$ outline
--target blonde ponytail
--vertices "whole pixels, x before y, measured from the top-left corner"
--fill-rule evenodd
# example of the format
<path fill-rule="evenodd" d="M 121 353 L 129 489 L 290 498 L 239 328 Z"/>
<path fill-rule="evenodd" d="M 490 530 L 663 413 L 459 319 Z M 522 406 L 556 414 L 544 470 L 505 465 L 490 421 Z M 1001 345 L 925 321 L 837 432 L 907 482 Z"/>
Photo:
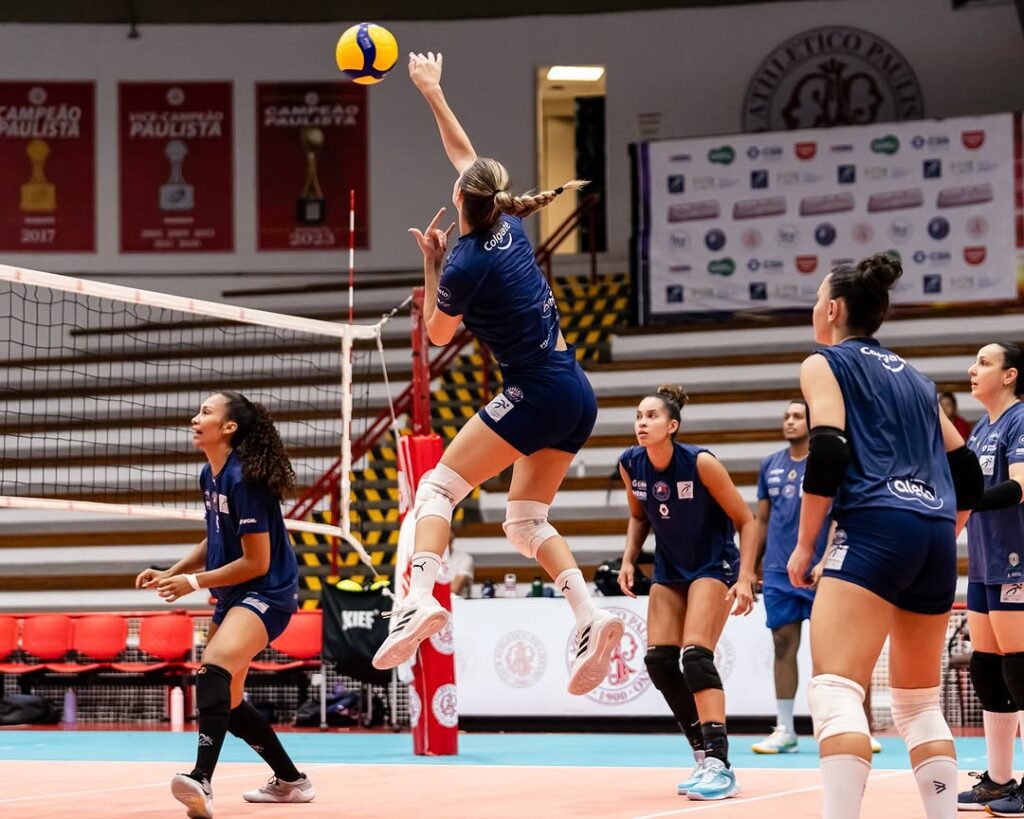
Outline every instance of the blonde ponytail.
<path fill-rule="evenodd" d="M 462 172 L 459 181 L 459 188 L 463 195 L 462 214 L 473 230 L 490 229 L 502 213 L 523 217 L 531 214 L 548 204 L 565 191 L 577 190 L 587 185 L 588 181 L 572 180 L 553 190 L 515 196 L 511 193 L 511 182 L 507 169 L 499 162 L 491 158 L 479 157 Z"/>
<path fill-rule="evenodd" d="M 522 194 L 518 196 L 514 196 L 507 190 L 497 192 L 494 199 L 496 208 L 501 213 L 524 217 L 533 213 L 551 203 L 554 199 L 565 191 L 578 190 L 589 184 L 589 180 L 570 180 L 557 188 L 532 194 Z"/>

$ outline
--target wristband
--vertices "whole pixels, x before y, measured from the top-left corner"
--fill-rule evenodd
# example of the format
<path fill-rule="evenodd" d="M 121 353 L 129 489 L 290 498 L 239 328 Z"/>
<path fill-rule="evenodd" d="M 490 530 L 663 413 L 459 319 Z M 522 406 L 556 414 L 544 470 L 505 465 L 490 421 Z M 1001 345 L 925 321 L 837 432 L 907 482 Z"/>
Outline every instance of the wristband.
<path fill-rule="evenodd" d="M 198 580 L 195 574 L 185 574 L 184 576 L 188 582 L 192 589 L 197 591 L 201 588 Z"/>

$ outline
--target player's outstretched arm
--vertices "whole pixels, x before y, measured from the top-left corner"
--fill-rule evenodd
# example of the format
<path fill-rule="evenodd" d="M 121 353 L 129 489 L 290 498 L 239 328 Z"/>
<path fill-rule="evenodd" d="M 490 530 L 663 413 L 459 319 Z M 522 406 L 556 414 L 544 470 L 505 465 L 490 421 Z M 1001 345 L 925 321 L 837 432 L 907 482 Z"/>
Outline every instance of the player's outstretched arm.
<path fill-rule="evenodd" d="M 443 58 L 441 53 L 428 52 L 425 54 L 412 52 L 409 56 L 409 74 L 414 84 L 424 96 L 434 115 L 447 156 L 459 174 L 478 157 L 466 133 L 448 105 L 442 90 L 440 82 L 442 72 Z"/>

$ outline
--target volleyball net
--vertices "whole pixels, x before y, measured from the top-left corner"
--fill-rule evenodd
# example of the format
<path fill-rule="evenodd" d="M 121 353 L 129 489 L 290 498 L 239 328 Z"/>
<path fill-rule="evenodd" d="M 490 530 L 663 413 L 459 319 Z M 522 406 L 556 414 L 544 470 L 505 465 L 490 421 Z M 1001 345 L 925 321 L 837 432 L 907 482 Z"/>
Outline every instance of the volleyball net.
<path fill-rule="evenodd" d="M 408 361 L 408 352 L 385 353 L 382 340 L 386 318 L 373 325 L 346 324 L 256 310 L 13 267 L 0 265 L 0 397 L 4 410 L 0 423 L 0 508 L 32 510 L 42 516 L 64 513 L 88 513 L 202 521 L 204 514 L 197 481 L 205 456 L 193 447 L 189 423 L 206 397 L 220 390 L 234 390 L 268 407 L 295 469 L 300 496 L 334 465 L 342 476 L 333 493 L 309 499 L 303 520 L 286 520 L 290 529 L 343 539 L 371 565 L 360 543 L 353 537 L 349 510 L 352 442 L 391 405 L 387 368 Z"/>

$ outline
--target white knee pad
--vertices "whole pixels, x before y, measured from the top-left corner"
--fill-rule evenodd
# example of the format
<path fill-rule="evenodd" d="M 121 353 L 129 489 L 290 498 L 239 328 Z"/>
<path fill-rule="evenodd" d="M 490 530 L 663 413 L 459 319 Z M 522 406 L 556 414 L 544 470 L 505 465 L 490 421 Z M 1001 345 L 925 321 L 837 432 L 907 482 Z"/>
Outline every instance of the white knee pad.
<path fill-rule="evenodd" d="M 940 686 L 926 688 L 910 689 L 891 688 L 891 709 L 895 724 L 909 751 L 925 743 L 940 741 L 953 741 L 953 736 L 941 710 L 940 703 Z"/>
<path fill-rule="evenodd" d="M 850 733 L 857 733 L 870 736 L 868 721 L 863 709 L 865 693 L 863 688 L 852 680 L 837 675 L 824 674 L 814 676 L 811 681 L 809 691 L 809 700 L 815 736 L 819 742 L 830 737 Z"/>
<path fill-rule="evenodd" d="M 550 506 L 540 501 L 508 501 L 505 520 L 502 527 L 509 541 L 520 553 L 529 558 L 535 559 L 540 546 L 549 538 L 558 534 L 557 530 L 548 522 L 547 517 Z"/>
<path fill-rule="evenodd" d="M 440 463 L 422 479 L 416 493 L 413 514 L 417 521 L 429 516 L 441 517 L 450 524 L 455 506 L 472 491 L 472 487 L 457 472 Z"/>

